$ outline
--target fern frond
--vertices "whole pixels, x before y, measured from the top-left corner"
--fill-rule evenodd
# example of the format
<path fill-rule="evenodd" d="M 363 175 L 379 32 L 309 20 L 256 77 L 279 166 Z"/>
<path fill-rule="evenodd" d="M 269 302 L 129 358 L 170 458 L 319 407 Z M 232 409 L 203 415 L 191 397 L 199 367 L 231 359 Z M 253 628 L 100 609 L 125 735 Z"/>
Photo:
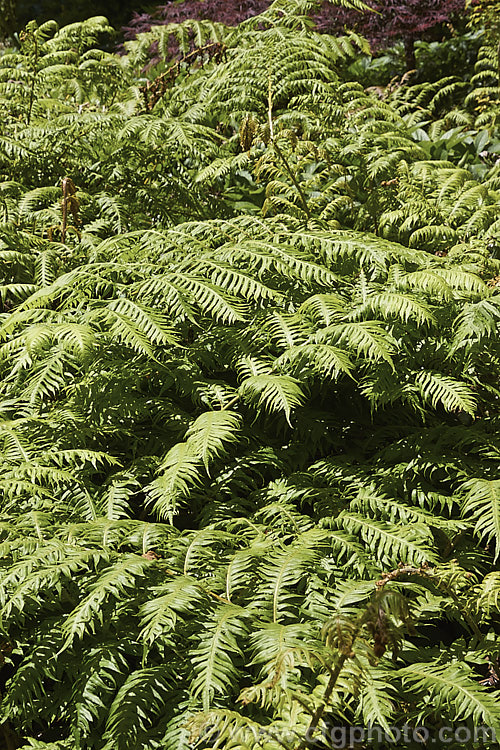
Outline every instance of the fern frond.
<path fill-rule="evenodd" d="M 226 445 L 233 443 L 237 440 L 237 432 L 241 425 L 241 417 L 234 412 L 226 411 L 215 411 L 202 413 L 190 427 L 186 435 L 187 441 L 196 455 L 200 458 L 208 473 L 209 463 L 226 451 Z"/>
<path fill-rule="evenodd" d="M 394 341 L 391 335 L 378 322 L 366 321 L 361 322 L 341 323 L 329 326 L 318 331 L 316 337 L 320 343 L 327 342 L 337 346 L 343 346 L 354 353 L 359 357 L 376 360 L 385 360 L 392 365 L 392 355 L 394 351 Z"/>
<path fill-rule="evenodd" d="M 124 750 L 138 741 L 141 736 L 151 725 L 157 716 L 159 716 L 174 688 L 175 678 L 168 666 L 157 666 L 134 671 L 130 674 L 118 691 L 110 708 L 103 739 L 108 742 L 103 746 L 108 750 L 115 748 Z"/>
<path fill-rule="evenodd" d="M 432 404 L 435 409 L 440 404 L 446 411 L 462 411 L 472 415 L 475 413 L 476 401 L 472 392 L 465 384 L 452 378 L 443 375 L 439 373 L 425 370 L 414 374 L 414 381 L 424 399 Z"/>
<path fill-rule="evenodd" d="M 379 559 L 386 565 L 396 565 L 400 562 L 415 564 L 421 564 L 436 561 L 436 555 L 433 549 L 430 532 L 426 526 L 414 524 L 403 526 L 398 526 L 368 518 L 359 514 L 343 511 L 338 517 L 338 524 L 352 534 L 359 534 L 364 542 L 371 548 L 376 548 Z"/>
<path fill-rule="evenodd" d="M 266 375 L 254 375 L 245 379 L 240 386 L 239 391 L 242 398 L 261 407 L 270 412 L 283 412 L 288 423 L 290 423 L 290 417 L 292 410 L 302 405 L 305 400 L 305 396 L 298 381 L 290 376 L 265 374 Z"/>
<path fill-rule="evenodd" d="M 479 535 L 495 545 L 495 560 L 500 554 L 500 480 L 475 478 L 469 480 L 462 485 L 462 489 L 465 493 L 462 514 L 465 519 L 475 522 L 474 530 Z"/>
<path fill-rule="evenodd" d="M 103 624 L 103 604 L 113 597 L 118 598 L 126 592 L 132 590 L 137 584 L 137 582 L 143 575 L 148 562 L 134 555 L 125 555 L 122 559 L 108 567 L 89 588 L 89 593 L 75 608 L 67 617 L 63 626 L 64 648 L 70 647 L 75 639 L 82 639 L 86 633 L 94 632 L 99 623 Z"/>
<path fill-rule="evenodd" d="M 488 726 L 497 731 L 499 726 L 498 714 L 499 700 L 485 689 L 478 685 L 470 668 L 463 664 L 453 664 L 449 666 L 443 666 L 435 662 L 429 663 L 417 663 L 399 670 L 401 677 L 407 686 L 418 693 L 423 692 L 433 700 L 421 711 L 420 719 L 438 710 L 448 716 L 452 716 L 459 720 L 471 720 L 475 726 Z"/>
<path fill-rule="evenodd" d="M 231 692 L 231 688 L 238 673 L 235 660 L 243 655 L 238 641 L 247 633 L 246 614 L 242 608 L 231 605 L 224 605 L 219 608 L 207 618 L 204 631 L 191 652 L 191 661 L 195 670 L 192 682 L 193 697 L 200 700 L 204 711 L 208 711 L 216 694 L 225 695 Z"/>
<path fill-rule="evenodd" d="M 200 465 L 200 458 L 193 445 L 188 442 L 181 442 L 173 446 L 165 457 L 160 467 L 161 475 L 150 484 L 148 490 L 156 512 L 160 518 L 166 518 L 172 523 L 173 516 L 177 511 L 177 507 L 180 500 L 187 497 L 192 489 L 201 482 Z"/>

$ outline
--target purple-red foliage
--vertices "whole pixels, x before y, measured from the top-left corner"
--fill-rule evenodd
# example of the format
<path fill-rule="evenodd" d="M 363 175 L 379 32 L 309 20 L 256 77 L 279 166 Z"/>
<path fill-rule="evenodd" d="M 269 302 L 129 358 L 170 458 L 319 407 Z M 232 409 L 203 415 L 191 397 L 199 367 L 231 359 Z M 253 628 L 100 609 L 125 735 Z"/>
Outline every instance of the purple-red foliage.
<path fill-rule="evenodd" d="M 186 0 L 181 3 L 172 2 L 166 5 L 157 6 L 152 14 L 144 13 L 134 13 L 133 17 L 128 26 L 123 29 L 125 40 L 134 39 L 138 33 L 149 31 L 153 25 L 164 25 L 172 23 L 180 23 L 188 19 L 201 20 L 208 20 L 222 23 L 229 26 L 235 26 L 248 18 L 260 14 L 270 6 L 272 0 Z"/>
<path fill-rule="evenodd" d="M 360 13 L 330 6 L 325 4 L 316 19 L 319 30 L 331 33 L 339 33 L 344 28 L 355 29 L 369 40 L 375 49 L 389 46 L 395 39 L 420 39 L 430 30 L 451 22 L 454 16 L 465 13 L 465 0 L 365 0 L 366 4 L 379 13 Z"/>
<path fill-rule="evenodd" d="M 369 40 L 374 50 L 389 46 L 398 39 L 403 39 L 405 43 L 408 68 L 415 67 L 413 44 L 415 40 L 425 37 L 426 32 L 452 22 L 453 18 L 465 13 L 465 0 L 365 0 L 366 4 L 373 8 L 378 13 L 352 11 L 336 7 L 325 1 L 321 9 L 314 17 L 319 31 L 335 34 L 342 34 L 345 29 L 354 29 Z M 235 26 L 244 20 L 265 11 L 273 0 L 185 0 L 179 3 L 174 2 L 156 7 L 152 14 L 135 14 L 129 25 L 123 29 L 125 39 L 134 39 L 138 33 L 149 31 L 152 25 L 162 25 L 181 22 L 188 19 L 217 21 L 230 26 Z"/>

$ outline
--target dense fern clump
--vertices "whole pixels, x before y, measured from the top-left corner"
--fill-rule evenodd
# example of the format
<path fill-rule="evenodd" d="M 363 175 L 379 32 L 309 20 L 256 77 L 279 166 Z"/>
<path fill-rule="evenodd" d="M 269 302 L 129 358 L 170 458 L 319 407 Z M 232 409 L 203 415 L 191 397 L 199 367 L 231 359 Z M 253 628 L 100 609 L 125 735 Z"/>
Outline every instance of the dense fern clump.
<path fill-rule="evenodd" d="M 19 48 L 0 56 L 0 248 L 1 516 L 2 731 L 12 746 L 50 750 L 304 749 L 316 737 L 327 747 L 354 728 L 375 726 L 398 748 L 395 731 L 407 727 L 413 748 L 450 727 L 462 728 L 446 747 L 459 748 L 466 730 L 472 747 L 499 730 L 500 486 L 499 474 L 500 168 L 498 137 L 498 72 L 486 43 L 472 78 L 413 85 L 402 80 L 374 94 L 348 78 L 348 66 L 367 43 L 355 33 L 333 38 L 311 27 L 312 1 L 276 0 L 270 8 L 232 28 L 206 20 L 159 26 L 127 43 L 123 57 L 101 51 L 110 26 L 100 17 L 60 29 L 53 23 L 27 26 Z M 178 55 L 165 61 L 174 39 Z M 162 61 L 151 67 L 151 49 Z"/>

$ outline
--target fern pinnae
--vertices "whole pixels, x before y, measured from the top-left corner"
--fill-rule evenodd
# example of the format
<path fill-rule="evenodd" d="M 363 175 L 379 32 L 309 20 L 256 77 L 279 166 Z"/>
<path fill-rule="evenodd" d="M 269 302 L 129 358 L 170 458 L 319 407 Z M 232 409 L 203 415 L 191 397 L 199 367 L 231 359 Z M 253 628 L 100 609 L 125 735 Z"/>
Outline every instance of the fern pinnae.
<path fill-rule="evenodd" d="M 474 531 L 479 535 L 495 545 L 495 561 L 500 554 L 500 504 L 499 500 L 500 486 L 500 480 L 484 478 L 471 478 L 462 485 L 462 490 L 465 494 L 462 511 L 463 517 L 467 520 L 475 521 Z"/>
<path fill-rule="evenodd" d="M 247 633 L 246 614 L 245 610 L 234 605 L 222 605 L 208 620 L 206 631 L 199 639 L 190 655 L 191 661 L 196 672 L 192 682 L 193 696 L 201 700 L 203 710 L 207 712 L 216 693 L 227 694 L 230 684 L 238 672 L 232 659 L 242 654 L 238 641 Z"/>
<path fill-rule="evenodd" d="M 237 439 L 237 433 L 241 423 L 241 417 L 237 413 L 225 410 L 221 411 L 206 412 L 200 415 L 190 427 L 186 435 L 187 441 L 192 447 L 195 453 L 202 461 L 207 472 L 209 472 L 209 463 L 226 451 L 226 443 L 234 443 Z"/>
<path fill-rule="evenodd" d="M 462 720 L 471 719 L 476 726 L 487 726 L 496 730 L 498 726 L 498 699 L 476 683 L 470 669 L 466 665 L 457 663 L 444 667 L 435 663 L 417 663 L 402 669 L 400 673 L 403 680 L 415 690 L 424 690 L 432 696 L 441 710 L 446 713 L 451 712 Z M 428 708 L 423 711 L 424 716 L 429 710 Z M 435 710 L 435 702 L 432 710 Z"/>

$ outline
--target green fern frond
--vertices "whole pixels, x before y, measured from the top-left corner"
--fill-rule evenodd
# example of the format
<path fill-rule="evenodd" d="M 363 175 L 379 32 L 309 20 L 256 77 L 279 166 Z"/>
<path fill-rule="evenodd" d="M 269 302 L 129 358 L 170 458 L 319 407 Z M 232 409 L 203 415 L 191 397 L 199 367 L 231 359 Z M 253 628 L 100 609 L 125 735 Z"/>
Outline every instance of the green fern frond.
<path fill-rule="evenodd" d="M 191 651 L 190 657 L 195 672 L 193 677 L 191 690 L 194 698 L 200 700 L 204 711 L 208 711 L 215 695 L 226 695 L 232 692 L 231 688 L 238 673 L 235 660 L 243 655 L 238 641 L 247 634 L 246 614 L 244 610 L 239 607 L 227 604 L 222 606 L 206 620 L 206 625 L 201 637 L 197 638 L 195 647 Z"/>
<path fill-rule="evenodd" d="M 327 343 L 338 346 L 344 346 L 359 357 L 375 360 L 385 360 L 392 365 L 392 355 L 394 351 L 394 341 L 388 332 L 376 320 L 335 324 L 322 329 L 316 333 L 316 339 L 321 343 Z"/>
<path fill-rule="evenodd" d="M 69 648 L 75 639 L 82 639 L 86 633 L 94 632 L 97 625 L 103 622 L 103 604 L 112 597 L 119 598 L 124 592 L 132 590 L 137 584 L 138 579 L 142 577 L 148 562 L 134 555 L 126 555 L 104 570 L 94 583 L 89 586 L 89 593 L 73 610 L 66 619 L 63 626 L 64 648 Z"/>
<path fill-rule="evenodd" d="M 134 671 L 130 674 L 118 691 L 110 708 L 103 739 L 108 742 L 103 746 L 108 750 L 112 748 L 123 749 L 130 747 L 131 743 L 136 743 L 144 732 L 150 727 L 156 717 L 159 716 L 174 688 L 175 678 L 168 666 L 157 666 Z"/>
<path fill-rule="evenodd" d="M 368 518 L 360 514 L 343 511 L 338 517 L 337 522 L 340 527 L 355 535 L 359 534 L 364 543 L 372 549 L 376 548 L 379 559 L 386 565 L 396 565 L 401 561 L 412 564 L 422 564 L 436 561 L 436 556 L 431 539 L 430 530 L 425 525 L 410 524 L 406 526 L 396 526 L 392 524 Z"/>
<path fill-rule="evenodd" d="M 463 517 L 475 524 L 474 530 L 479 535 L 495 545 L 495 560 L 500 554 L 500 480 L 493 480 L 478 478 L 467 480 L 462 487 L 465 495 L 462 511 Z"/>
<path fill-rule="evenodd" d="M 234 443 L 237 438 L 237 433 L 241 425 L 241 417 L 233 411 L 216 411 L 202 413 L 190 427 L 186 435 L 187 441 L 196 455 L 200 458 L 208 473 L 209 463 L 226 451 L 226 444 Z"/>
<path fill-rule="evenodd" d="M 462 721 L 471 720 L 475 726 L 486 726 L 498 731 L 498 709 L 499 703 L 498 699 L 475 681 L 473 671 L 464 664 L 453 664 L 449 666 L 443 666 L 435 662 L 428 663 L 416 663 L 399 671 L 405 685 L 418 694 L 423 692 L 432 699 L 428 706 L 421 711 L 420 719 L 438 710 L 448 716 L 453 716 Z"/>
<path fill-rule="evenodd" d="M 464 383 L 436 372 L 423 370 L 414 374 L 414 381 L 423 399 L 431 404 L 435 408 L 440 404 L 446 411 L 462 411 L 474 415 L 476 406 L 476 400 L 472 392 Z"/>
<path fill-rule="evenodd" d="M 257 408 L 261 407 L 270 412 L 283 412 L 289 424 L 292 410 L 302 405 L 305 400 L 305 396 L 297 380 L 287 375 L 278 375 L 266 374 L 264 375 L 254 375 L 246 378 L 239 387 L 239 392 L 242 398 L 250 403 L 256 404 Z"/>
<path fill-rule="evenodd" d="M 173 446 L 165 457 L 160 467 L 161 475 L 150 484 L 148 490 L 156 512 L 160 518 L 167 518 L 171 523 L 176 512 L 179 501 L 187 497 L 193 488 L 201 482 L 201 459 L 194 446 L 188 442 L 181 442 Z"/>
<path fill-rule="evenodd" d="M 363 686 L 360 695 L 359 712 L 365 726 L 381 726 L 387 734 L 391 736 L 391 725 L 394 715 L 396 691 L 391 682 L 390 675 L 382 668 L 367 664 L 363 668 Z"/>

